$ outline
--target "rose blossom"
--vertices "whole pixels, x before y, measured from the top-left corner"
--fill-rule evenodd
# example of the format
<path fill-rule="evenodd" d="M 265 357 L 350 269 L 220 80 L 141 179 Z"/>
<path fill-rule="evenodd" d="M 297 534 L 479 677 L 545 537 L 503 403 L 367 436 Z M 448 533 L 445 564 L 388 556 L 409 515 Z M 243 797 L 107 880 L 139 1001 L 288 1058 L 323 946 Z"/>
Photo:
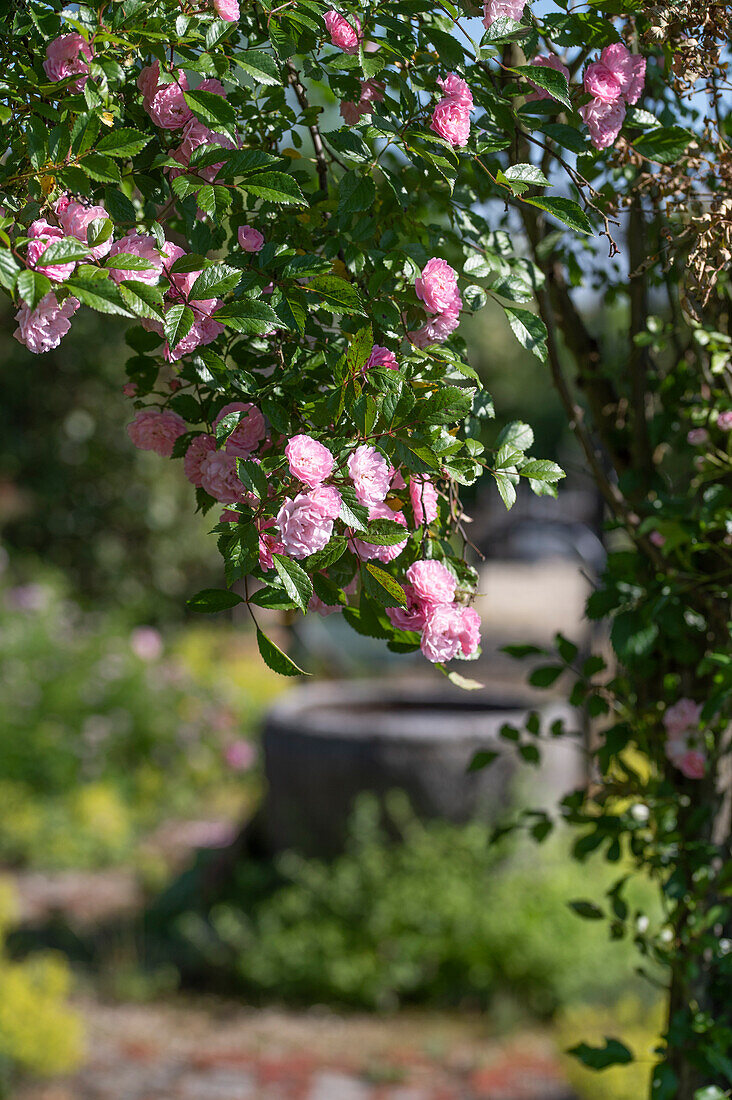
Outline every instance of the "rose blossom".
<path fill-rule="evenodd" d="M 442 89 L 445 96 L 460 104 L 469 110 L 473 110 L 474 104 L 472 94 L 468 85 L 465 81 L 454 73 L 450 73 L 445 79 L 438 78 L 437 83 Z"/>
<path fill-rule="evenodd" d="M 298 479 L 311 488 L 317 487 L 332 474 L 334 462 L 333 456 L 327 447 L 304 433 L 291 438 L 285 448 L 285 452 L 291 473 Z"/>
<path fill-rule="evenodd" d="M 699 704 L 688 698 L 684 697 L 667 709 L 663 717 L 663 723 L 670 738 L 676 738 L 690 729 L 698 729 L 703 705 Z"/>
<path fill-rule="evenodd" d="M 485 0 L 484 5 L 484 24 L 487 29 L 498 19 L 503 18 L 509 18 L 519 22 L 522 16 L 525 4 L 525 0 Z"/>
<path fill-rule="evenodd" d="M 371 103 L 384 101 L 385 83 L 372 79 L 361 81 L 361 91 L 358 102 L 343 101 L 340 106 L 340 113 L 347 125 L 356 125 L 364 115 L 371 115 Z"/>
<path fill-rule="evenodd" d="M 289 499 L 284 502 L 276 518 L 285 552 L 293 558 L 302 559 L 325 548 L 330 541 L 333 531 L 333 520 L 327 516 L 319 503 L 308 494 L 299 494 L 293 499 Z"/>
<path fill-rule="evenodd" d="M 251 253 L 256 253 L 260 251 L 264 244 L 264 237 L 262 233 L 249 225 L 239 227 L 237 235 L 239 246 L 245 251 Z"/>
<path fill-rule="evenodd" d="M 132 229 L 123 237 L 113 243 L 109 251 L 110 256 L 131 254 L 142 258 L 152 265 L 150 269 L 138 270 L 111 268 L 109 274 L 114 281 L 119 283 L 125 280 L 135 280 L 155 285 L 163 271 L 164 263 L 164 258 L 160 253 L 155 238 L 138 232 Z"/>
<path fill-rule="evenodd" d="M 332 44 L 348 54 L 354 54 L 358 52 L 359 43 L 362 37 L 360 21 L 356 15 L 352 16 L 355 27 L 339 13 L 332 9 L 325 13 L 324 19 Z"/>
<path fill-rule="evenodd" d="M 406 576 L 408 581 L 412 586 L 416 597 L 426 608 L 440 604 L 450 604 L 454 601 L 456 586 L 456 579 L 441 562 L 434 560 L 419 560 L 411 565 L 407 571 Z"/>
<path fill-rule="evenodd" d="M 613 72 L 601 62 L 594 62 L 587 67 L 584 77 L 584 89 L 592 97 L 605 103 L 613 103 L 622 97 L 621 84 Z"/>
<path fill-rule="evenodd" d="M 385 608 L 387 616 L 395 628 L 406 631 L 420 631 L 424 625 L 425 619 L 425 606 L 422 601 L 418 599 L 412 586 L 404 583 L 403 588 L 407 602 L 407 607 Z"/>
<path fill-rule="evenodd" d="M 266 425 L 263 415 L 257 407 L 247 402 L 232 402 L 222 408 L 213 422 L 214 429 L 226 415 L 235 412 L 240 412 L 245 414 L 227 439 L 225 448 L 228 453 L 235 456 L 247 458 L 258 448 L 259 444 L 266 436 Z"/>
<path fill-rule="evenodd" d="M 261 519 L 256 521 L 259 535 L 258 544 L 259 566 L 265 572 L 274 568 L 273 554 L 284 554 L 285 548 L 281 541 L 277 538 L 274 517 L 266 520 Z"/>
<path fill-rule="evenodd" d="M 480 631 L 481 621 L 478 613 L 473 607 L 463 607 L 461 615 L 462 621 L 459 637 L 462 650 L 464 656 L 469 656 L 476 652 L 480 645 L 481 640 Z"/>
<path fill-rule="evenodd" d="M 224 326 L 209 317 L 196 306 L 209 305 L 214 310 L 221 308 L 223 301 L 216 299 L 209 302 L 190 303 L 195 317 L 194 323 L 188 333 L 171 349 L 167 341 L 164 350 L 164 357 L 169 362 L 175 362 L 198 347 L 210 344 L 225 331 Z"/>
<path fill-rule="evenodd" d="M 238 0 L 214 0 L 214 8 L 216 13 L 219 18 L 225 21 L 234 22 L 238 21 L 240 17 L 240 10 Z"/>
<path fill-rule="evenodd" d="M 349 456 L 347 464 L 350 476 L 355 488 L 358 499 L 363 505 L 370 506 L 384 500 L 389 490 L 390 482 L 390 468 L 388 463 L 376 449 L 363 443 Z"/>
<path fill-rule="evenodd" d="M 206 456 L 217 449 L 215 438 L 207 433 L 196 437 L 192 440 L 185 454 L 183 466 L 186 478 L 196 487 L 202 487 L 202 476 L 201 465 Z"/>
<path fill-rule="evenodd" d="M 211 496 L 222 503 L 231 504 L 250 501 L 251 497 L 238 477 L 235 456 L 219 450 L 215 450 L 205 454 L 200 464 L 201 486 Z"/>
<path fill-rule="evenodd" d="M 333 520 L 337 519 L 340 513 L 342 503 L 342 499 L 341 495 L 335 487 L 320 485 L 312 490 L 308 495 L 313 503 L 317 505 L 326 517 Z"/>
<path fill-rule="evenodd" d="M 434 522 L 438 513 L 438 499 L 436 490 L 430 478 L 412 474 L 410 478 L 409 491 L 415 522 L 418 526 Z"/>
<path fill-rule="evenodd" d="M 454 147 L 465 147 L 468 143 L 470 135 L 470 111 L 463 104 L 449 97 L 445 97 L 439 101 L 434 110 L 430 126 L 432 130 Z"/>
<path fill-rule="evenodd" d="M 80 303 L 76 298 L 68 297 L 60 306 L 54 293 L 49 291 L 33 310 L 24 304 L 15 315 L 18 326 L 13 335 L 18 341 L 22 343 L 34 354 L 44 353 L 57 347 L 70 328 L 69 319 L 79 307 Z"/>
<path fill-rule="evenodd" d="M 87 243 L 88 228 L 91 222 L 98 219 L 106 219 L 110 216 L 102 205 L 84 206 L 80 202 L 71 201 L 60 210 L 57 203 L 56 210 L 60 225 L 66 235 L 71 236 L 85 244 Z M 96 260 L 101 259 L 109 253 L 113 243 L 111 236 L 103 242 L 91 248 L 89 255 Z"/>
<path fill-rule="evenodd" d="M 188 90 L 188 82 L 183 70 L 177 70 L 172 81 L 164 84 L 159 84 L 151 98 L 144 100 L 145 109 L 156 126 L 165 129 L 175 130 L 180 129 L 190 120 L 194 118 L 193 112 L 186 102 L 184 93 Z"/>
<path fill-rule="evenodd" d="M 127 425 L 127 432 L 134 445 L 140 449 L 153 451 L 163 457 L 171 457 L 176 438 L 186 433 L 186 425 L 182 418 L 174 412 L 155 408 L 142 410 L 137 415 L 134 421 Z"/>
<path fill-rule="evenodd" d="M 384 347 L 378 345 L 374 345 L 370 355 L 364 367 L 364 371 L 374 367 L 383 367 L 394 370 L 399 370 L 399 365 L 394 352 Z"/>
<path fill-rule="evenodd" d="M 704 753 L 698 750 L 689 750 L 678 760 L 677 765 L 679 769 L 686 778 L 693 779 L 703 779 L 706 769 L 706 758 Z"/>
<path fill-rule="evenodd" d="M 448 311 L 430 319 L 421 329 L 408 332 L 408 337 L 417 348 L 424 348 L 434 344 L 444 343 L 451 334 L 459 327 L 460 321 L 459 312 Z"/>
<path fill-rule="evenodd" d="M 696 428 L 690 430 L 687 435 L 687 441 L 690 445 L 695 446 L 703 444 L 707 442 L 709 438 L 709 432 L 704 428 Z"/>
<path fill-rule="evenodd" d="M 359 538 L 354 538 L 353 543 L 357 554 L 363 560 L 375 559 L 383 563 L 387 563 L 397 558 L 407 546 L 407 537 L 402 541 L 396 544 L 387 546 L 372 544 Z M 369 522 L 378 519 L 388 519 L 400 524 L 406 529 L 407 525 L 403 512 L 399 511 L 394 512 L 387 504 L 380 502 L 369 507 Z"/>
<path fill-rule="evenodd" d="M 717 420 L 717 427 L 723 431 L 728 431 L 732 430 L 732 410 L 730 411 L 726 411 L 719 414 Z"/>
<path fill-rule="evenodd" d="M 432 663 L 445 662 L 454 659 L 461 650 L 461 638 L 463 629 L 462 608 L 454 604 L 438 604 L 427 609 L 420 646 L 424 656 Z"/>
<path fill-rule="evenodd" d="M 27 247 L 27 261 L 29 266 L 56 282 L 63 282 L 72 275 L 75 267 L 75 262 L 59 263 L 44 265 L 42 259 L 45 252 L 52 243 L 64 239 L 63 231 L 56 226 L 51 225 L 43 218 L 35 220 L 29 227 L 28 234 L 31 239 Z"/>
<path fill-rule="evenodd" d="M 427 311 L 434 314 L 441 314 L 445 312 L 454 310 L 460 297 L 457 287 L 457 273 L 447 262 L 437 257 L 433 257 L 426 264 L 421 274 L 415 281 L 415 288 L 417 295 L 423 302 Z"/>
<path fill-rule="evenodd" d="M 537 55 L 529 62 L 533 66 L 545 67 L 553 69 L 561 73 L 569 83 L 570 74 L 569 70 L 556 55 L 550 53 L 546 56 Z M 550 92 L 530 80 L 529 81 L 535 91 L 526 97 L 527 101 L 535 101 L 554 98 Z"/>
<path fill-rule="evenodd" d="M 607 69 L 611 71 L 620 85 L 622 95 L 626 102 L 632 105 L 636 104 L 643 90 L 645 81 L 646 61 L 644 57 L 632 54 L 622 42 L 612 44 L 604 49 L 601 54 L 600 61 Z"/>
<path fill-rule="evenodd" d="M 159 60 L 155 60 L 152 65 L 143 67 L 137 78 L 137 86 L 143 95 L 143 99 L 147 104 L 154 96 L 159 86 L 160 68 Z"/>
<path fill-rule="evenodd" d="M 49 81 L 58 82 L 79 73 L 77 78 L 69 87 L 75 90 L 82 91 L 89 77 L 89 62 L 93 55 L 92 47 L 79 33 L 69 33 L 56 38 L 47 45 L 43 67 Z"/>
<path fill-rule="evenodd" d="M 218 80 L 214 78 L 207 78 L 198 84 L 195 90 L 198 91 L 207 91 L 226 99 L 226 90 L 223 84 Z"/>
<path fill-rule="evenodd" d="M 589 129 L 592 143 L 597 149 L 604 149 L 615 143 L 620 132 L 625 117 L 626 109 L 624 103 L 621 99 L 609 104 L 597 99 L 593 99 L 590 103 L 580 107 L 579 112 Z"/>
<path fill-rule="evenodd" d="M 194 118 L 191 118 L 184 128 L 181 144 L 177 149 L 171 150 L 171 156 L 181 164 L 181 168 L 166 168 L 170 175 L 171 179 L 183 173 L 184 169 L 189 166 L 194 151 L 203 145 L 232 149 L 236 147 L 234 143 L 228 136 L 214 132 Z M 196 168 L 196 173 L 209 182 L 215 179 L 224 162 L 222 161 L 214 164 Z"/>
<path fill-rule="evenodd" d="M 393 468 L 390 486 L 391 491 L 396 492 L 400 491 L 406 488 L 407 484 L 400 469 Z"/>

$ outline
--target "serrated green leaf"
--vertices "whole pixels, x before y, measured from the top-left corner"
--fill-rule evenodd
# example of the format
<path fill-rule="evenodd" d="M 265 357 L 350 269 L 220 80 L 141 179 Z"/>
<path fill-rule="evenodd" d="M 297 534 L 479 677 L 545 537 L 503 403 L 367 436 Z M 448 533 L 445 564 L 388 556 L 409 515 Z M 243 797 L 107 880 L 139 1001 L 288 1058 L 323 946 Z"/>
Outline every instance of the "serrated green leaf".
<path fill-rule="evenodd" d="M 171 350 L 175 349 L 190 331 L 195 321 L 194 315 L 191 309 L 183 303 L 176 303 L 167 309 L 163 323 L 166 339 Z"/>
<path fill-rule="evenodd" d="M 247 176 L 237 185 L 239 189 L 246 191 L 266 201 L 283 204 L 307 206 L 308 204 L 296 180 L 282 172 L 272 171 L 258 173 Z"/>
<path fill-rule="evenodd" d="M 288 558 L 278 554 L 272 554 L 275 568 L 282 581 L 286 591 L 292 600 L 305 612 L 313 593 L 313 587 L 309 577 L 298 563 Z"/>
<path fill-rule="evenodd" d="M 130 158 L 140 153 L 150 141 L 152 137 L 130 128 L 122 127 L 107 134 L 96 144 L 96 151 L 107 155 L 111 157 Z"/>
<path fill-rule="evenodd" d="M 257 626 L 257 642 L 260 653 L 266 664 L 274 671 L 281 675 L 290 676 L 310 675 L 303 670 L 269 638 Z"/>
<path fill-rule="evenodd" d="M 270 55 L 258 50 L 250 50 L 234 55 L 234 62 L 244 71 L 255 78 L 258 83 L 273 86 L 280 85 L 282 80 L 278 67 L 274 59 Z"/>
<path fill-rule="evenodd" d="M 357 290 L 352 284 L 336 275 L 320 275 L 309 281 L 306 285 L 307 291 L 316 293 L 321 300 L 323 307 L 335 314 L 364 314 L 363 306 Z"/>
<path fill-rule="evenodd" d="M 187 601 L 186 606 L 193 611 L 203 613 L 216 613 L 233 607 L 245 601 L 233 591 L 224 589 L 206 589 L 201 591 Z"/>
<path fill-rule="evenodd" d="M 593 228 L 586 214 L 575 201 L 562 197 L 542 197 L 538 198 L 523 199 L 525 203 L 546 211 L 576 231 L 589 235 L 593 235 Z"/>
<path fill-rule="evenodd" d="M 50 281 L 44 274 L 26 268 L 17 275 L 16 288 L 21 298 L 30 309 L 35 309 L 38 304 L 53 287 Z"/>
<path fill-rule="evenodd" d="M 514 334 L 521 345 L 531 352 L 544 363 L 547 357 L 546 341 L 547 337 L 547 331 L 543 321 L 536 315 L 529 311 L 510 306 L 504 306 L 504 311 Z"/>

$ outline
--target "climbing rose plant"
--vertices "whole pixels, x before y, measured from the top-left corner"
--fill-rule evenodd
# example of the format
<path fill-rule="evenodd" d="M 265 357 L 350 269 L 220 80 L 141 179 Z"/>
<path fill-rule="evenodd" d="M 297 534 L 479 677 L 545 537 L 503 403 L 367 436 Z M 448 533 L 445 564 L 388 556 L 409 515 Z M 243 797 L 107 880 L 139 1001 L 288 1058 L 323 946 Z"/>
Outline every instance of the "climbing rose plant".
<path fill-rule="evenodd" d="M 724 774 L 730 693 L 727 617 L 732 406 L 726 384 L 730 350 L 725 268 L 730 254 L 725 76 L 721 59 L 730 30 L 719 5 L 593 0 L 584 11 L 561 0 L 545 15 L 516 0 L 354 3 L 313 0 L 114 0 L 96 5 L 11 0 L 0 17 L 0 111 L 6 150 L 0 169 L 0 283 L 16 304 L 17 338 L 35 355 L 56 349 L 84 308 L 126 319 L 132 443 L 179 463 L 201 511 L 211 512 L 227 586 L 192 597 L 192 608 L 210 612 L 244 603 L 256 623 L 259 608 L 341 614 L 351 626 L 402 653 L 419 649 L 437 666 L 479 654 L 475 571 L 466 559 L 469 528 L 459 490 L 488 475 L 509 508 L 520 490 L 553 495 L 563 474 L 556 464 L 531 455 L 534 434 L 523 422 L 503 424 L 491 449 L 482 442 L 494 408 L 470 363 L 462 322 L 491 300 L 520 344 L 546 363 L 587 465 L 605 500 L 615 540 L 606 575 L 587 608 L 593 617 L 612 616 L 616 669 L 560 638 L 555 662 L 531 673 L 536 687 L 573 674 L 572 698 L 600 724 L 589 749 L 597 782 L 563 802 L 560 816 L 582 830 L 576 855 L 600 848 L 612 862 L 627 857 L 658 880 L 667 921 L 654 931 L 628 910 L 622 877 L 609 898 L 612 935 L 634 935 L 641 951 L 671 979 L 669 1026 L 656 1055 L 652 1094 L 658 1100 L 720 1100 L 731 1081 L 729 822 L 724 827 Z M 627 354 L 613 366 L 572 295 L 582 285 L 631 316 Z M 597 1068 L 629 1061 L 633 1054 L 611 1037 L 601 1049 L 579 1044 L 576 1055 Z M 535 715 L 524 731 L 504 731 L 526 760 L 536 761 L 542 729 Z M 256 626 L 260 652 L 273 669 L 292 676 L 301 670 Z M 539 814 L 528 819 L 537 840 L 552 830 L 553 818 Z M 596 920 L 604 909 L 580 900 L 577 913 Z M 698 111 L 699 80 L 711 108 Z"/>

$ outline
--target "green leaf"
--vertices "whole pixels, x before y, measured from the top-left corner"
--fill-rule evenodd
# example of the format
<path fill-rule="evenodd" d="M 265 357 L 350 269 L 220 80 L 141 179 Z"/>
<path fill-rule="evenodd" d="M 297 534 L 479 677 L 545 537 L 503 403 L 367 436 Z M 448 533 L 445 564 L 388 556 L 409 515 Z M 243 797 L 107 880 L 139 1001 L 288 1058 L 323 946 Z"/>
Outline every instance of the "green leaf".
<path fill-rule="evenodd" d="M 20 271 L 20 266 L 8 248 L 0 248 L 0 284 L 7 289 L 11 291 L 15 288 L 17 278 Z"/>
<path fill-rule="evenodd" d="M 282 322 L 271 306 L 264 302 L 247 299 L 241 299 L 240 301 L 224 307 L 215 313 L 215 320 L 240 333 L 255 334 L 267 334 L 282 327 Z"/>
<path fill-rule="evenodd" d="M 367 531 L 359 536 L 362 541 L 370 545 L 385 546 L 395 546 L 409 538 L 407 528 L 397 522 L 387 519 L 377 519 L 368 524 Z"/>
<path fill-rule="evenodd" d="M 520 421 L 512 421 L 504 426 L 497 438 L 496 443 L 496 448 L 501 448 L 505 445 L 510 445 L 513 449 L 523 452 L 531 448 L 534 442 L 534 433 L 530 426 Z"/>
<path fill-rule="evenodd" d="M 195 322 L 195 318 L 191 309 L 184 304 L 179 303 L 170 306 L 166 313 L 164 321 L 164 332 L 170 349 L 174 350 L 189 332 Z"/>
<path fill-rule="evenodd" d="M 150 141 L 152 137 L 130 128 L 120 128 L 107 134 L 97 143 L 96 150 L 111 157 L 130 158 L 141 152 Z"/>
<path fill-rule="evenodd" d="M 492 750 L 484 750 L 476 752 L 466 770 L 470 773 L 479 771 L 489 766 L 500 756 L 499 752 Z"/>
<path fill-rule="evenodd" d="M 188 296 L 189 301 L 196 301 L 222 297 L 236 288 L 241 280 L 243 272 L 222 263 L 213 265 L 203 270 L 194 283 Z"/>
<path fill-rule="evenodd" d="M 562 479 L 566 476 L 564 471 L 555 463 L 549 460 L 531 460 L 519 469 L 519 474 L 533 480 L 552 484 Z"/>
<path fill-rule="evenodd" d="M 339 517 L 346 525 L 361 533 L 366 530 L 368 522 L 368 509 L 359 502 L 354 489 L 350 486 L 339 486 L 339 491 L 341 498 L 341 506 Z"/>
<path fill-rule="evenodd" d="M 317 293 L 322 300 L 323 307 L 335 314 L 364 314 L 363 306 L 357 290 L 352 284 L 336 275 L 320 275 L 309 281 L 305 286 L 308 291 Z"/>
<path fill-rule="evenodd" d="M 283 676 L 289 676 L 310 675 L 303 670 L 257 627 L 257 642 L 260 653 L 266 664 L 274 671 Z"/>
<path fill-rule="evenodd" d="M 499 471 L 495 471 L 493 475 L 500 495 L 507 510 L 511 509 L 516 500 L 516 489 L 513 481 L 510 475 L 504 472 Z"/>
<path fill-rule="evenodd" d="M 43 266 L 73 262 L 85 259 L 89 253 L 89 248 L 73 237 L 66 237 L 51 242 L 44 251 L 40 261 Z"/>
<path fill-rule="evenodd" d="M 188 600 L 186 606 L 193 611 L 203 613 L 214 613 L 231 608 L 245 601 L 232 590 L 218 589 L 204 589 Z"/>
<path fill-rule="evenodd" d="M 503 174 L 509 182 L 515 182 L 530 185 L 545 186 L 549 184 L 549 181 L 539 167 L 529 163 L 518 163 L 507 168 Z"/>
<path fill-rule="evenodd" d="M 112 158 L 95 153 L 89 153 L 78 163 L 82 170 L 93 180 L 106 183 L 119 183 L 121 179 L 119 168 Z"/>
<path fill-rule="evenodd" d="M 593 228 L 586 214 L 575 201 L 562 197 L 543 197 L 539 198 L 523 199 L 525 203 L 539 208 L 549 213 L 576 231 L 589 235 L 593 235 Z"/>
<path fill-rule="evenodd" d="M 272 554 L 275 568 L 282 581 L 286 591 L 292 600 L 300 607 L 303 612 L 307 611 L 308 604 L 313 594 L 313 587 L 310 579 L 301 566 L 291 559 L 278 554 Z"/>
<path fill-rule="evenodd" d="M 249 50 L 234 56 L 235 63 L 246 72 L 255 78 L 258 83 L 268 85 L 281 85 L 282 79 L 278 67 L 275 61 L 270 55 L 258 50 Z"/>
<path fill-rule="evenodd" d="M 589 1068 L 600 1070 L 616 1065 L 626 1065 L 632 1063 L 634 1059 L 632 1052 L 619 1040 L 606 1037 L 604 1047 L 592 1047 L 585 1043 L 581 1043 L 567 1051 Z"/>
<path fill-rule="evenodd" d="M 729 1091 L 723 1091 L 717 1085 L 704 1088 L 695 1092 L 694 1096 L 694 1100 L 728 1100 L 730 1095 Z"/>
<path fill-rule="evenodd" d="M 250 193 L 266 201 L 282 204 L 308 205 L 297 182 L 290 176 L 282 172 L 274 171 L 270 172 L 263 172 L 248 176 L 237 185 L 239 189 Z"/>
<path fill-rule="evenodd" d="M 226 187 L 207 184 L 198 191 L 196 201 L 198 206 L 215 220 L 219 220 L 222 215 L 226 212 L 231 204 L 231 196 L 229 191 Z"/>
<path fill-rule="evenodd" d="M 633 146 L 637 152 L 650 159 L 662 164 L 673 164 L 681 158 L 695 137 L 691 132 L 679 126 L 661 127 L 649 131 L 633 141 Z"/>
<path fill-rule="evenodd" d="M 16 285 L 19 295 L 30 309 L 34 309 L 42 299 L 53 288 L 50 281 L 45 275 L 29 269 L 20 271 L 17 277 Z"/>
<path fill-rule="evenodd" d="M 524 77 L 541 88 L 549 92 L 551 96 L 571 110 L 572 106 L 569 96 L 568 82 L 564 74 L 546 66 L 526 65 L 507 70 Z"/>
<path fill-rule="evenodd" d="M 570 909 L 572 909 L 576 914 L 584 919 L 593 920 L 600 920 L 604 919 L 604 913 L 599 907 L 590 901 L 582 900 L 577 900 L 568 903 Z"/>
<path fill-rule="evenodd" d="M 529 683 L 533 686 L 540 688 L 546 688 L 552 686 L 565 670 L 564 666 L 543 666 L 533 670 L 529 677 Z"/>
<path fill-rule="evenodd" d="M 386 606 L 396 606 L 407 607 L 407 600 L 403 588 L 392 576 L 370 561 L 366 565 L 366 579 L 369 593 Z M 368 578 L 372 578 L 374 583 L 368 583 Z"/>
<path fill-rule="evenodd" d="M 547 337 L 547 331 L 543 321 L 536 315 L 529 311 L 510 306 L 504 306 L 504 311 L 514 334 L 521 345 L 531 352 L 544 363 L 547 357 L 546 341 Z"/>
<path fill-rule="evenodd" d="M 342 177 L 339 187 L 339 197 L 338 214 L 345 215 L 372 209 L 374 204 L 376 195 L 375 186 L 372 179 L 361 172 L 349 171 Z"/>
<path fill-rule="evenodd" d="M 417 408 L 420 420 L 430 424 L 443 424 L 448 425 L 463 420 L 471 411 L 474 393 L 474 389 L 454 386 L 443 386 L 434 393 L 419 402 Z"/>
<path fill-rule="evenodd" d="M 119 253 L 106 259 L 104 265 L 106 269 L 138 271 L 155 270 L 155 265 L 142 257 L 132 253 Z"/>
<path fill-rule="evenodd" d="M 346 360 L 349 371 L 354 374 L 362 369 L 370 357 L 374 345 L 372 327 L 370 324 L 358 330 L 352 339 L 348 349 Z"/>
<path fill-rule="evenodd" d="M 208 91 L 193 90 L 184 92 L 186 102 L 198 119 L 214 130 L 222 128 L 232 134 L 236 132 L 237 115 L 234 108 L 224 97 Z"/>
<path fill-rule="evenodd" d="M 129 317 L 134 315 L 127 306 L 117 285 L 110 279 L 84 279 L 77 277 L 65 281 L 64 286 L 83 304 L 101 313 L 115 315 L 120 315 Z"/>
<path fill-rule="evenodd" d="M 163 303 L 162 292 L 151 284 L 133 280 L 123 280 L 119 285 L 120 296 L 124 302 L 137 316 L 160 320 L 162 320 L 162 309 Z"/>
<path fill-rule="evenodd" d="M 240 457 L 237 461 L 237 471 L 239 478 L 249 491 L 253 493 L 261 500 L 267 499 L 269 486 L 266 475 L 258 462 Z"/>

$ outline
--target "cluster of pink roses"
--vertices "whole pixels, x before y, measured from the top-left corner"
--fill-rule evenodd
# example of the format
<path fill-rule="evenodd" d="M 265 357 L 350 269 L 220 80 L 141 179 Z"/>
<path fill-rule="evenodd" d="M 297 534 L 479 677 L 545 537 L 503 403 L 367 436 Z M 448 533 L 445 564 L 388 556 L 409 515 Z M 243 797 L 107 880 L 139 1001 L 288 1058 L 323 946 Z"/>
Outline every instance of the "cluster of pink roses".
<path fill-rule="evenodd" d="M 691 779 L 702 779 L 706 770 L 706 757 L 704 751 L 698 747 L 699 737 L 699 724 L 703 707 L 687 698 L 683 698 L 666 710 L 663 720 L 667 735 L 665 751 L 670 762 L 681 771 L 684 776 Z"/>
<path fill-rule="evenodd" d="M 467 83 L 452 72 L 445 78 L 437 81 L 444 93 L 434 110 L 430 128 L 454 147 L 464 147 L 468 144 L 470 133 L 470 115 L 474 105 L 473 98 Z"/>
<path fill-rule="evenodd" d="M 480 618 L 475 610 L 456 601 L 457 582 L 452 573 L 440 562 L 433 560 L 421 560 L 413 563 L 406 572 L 407 583 L 404 587 L 408 608 L 389 608 L 387 613 L 392 625 L 401 630 L 422 632 L 420 646 L 425 657 L 433 663 L 450 661 L 461 653 L 465 657 L 473 656 L 480 644 Z"/>
<path fill-rule="evenodd" d="M 409 337 L 415 346 L 423 348 L 435 343 L 442 343 L 458 328 L 460 321 L 460 313 L 463 303 L 457 284 L 457 273 L 447 262 L 437 257 L 432 257 L 426 264 L 421 274 L 415 281 L 415 288 L 417 295 L 423 302 L 427 312 L 433 316 L 421 329 L 408 333 Z"/>
<path fill-rule="evenodd" d="M 623 43 L 617 42 L 603 49 L 599 60 L 590 64 L 585 71 L 584 80 L 585 91 L 594 98 L 579 110 L 590 131 L 591 141 L 597 149 L 607 148 L 615 142 L 622 126 L 626 112 L 626 104 L 636 105 L 644 88 L 646 61 L 641 55 L 632 55 Z"/>
<path fill-rule="evenodd" d="M 56 83 L 72 77 L 77 77 L 69 86 L 76 91 L 82 91 L 89 77 L 89 63 L 94 55 L 92 45 L 76 32 L 60 36 L 48 43 L 43 66 L 46 75 L 50 81 Z"/>

